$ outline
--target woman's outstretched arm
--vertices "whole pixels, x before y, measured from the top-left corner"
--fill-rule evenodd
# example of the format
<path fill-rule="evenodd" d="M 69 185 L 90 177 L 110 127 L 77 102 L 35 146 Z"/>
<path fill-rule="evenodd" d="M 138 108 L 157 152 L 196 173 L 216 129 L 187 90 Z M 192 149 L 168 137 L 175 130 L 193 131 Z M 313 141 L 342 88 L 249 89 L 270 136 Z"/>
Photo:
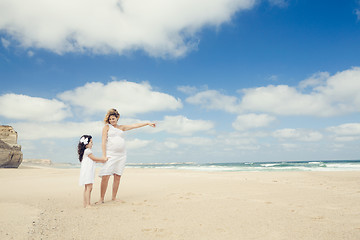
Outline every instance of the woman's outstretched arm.
<path fill-rule="evenodd" d="M 147 122 L 149 123 L 137 123 L 129 125 L 121 125 L 120 128 L 121 130 L 126 131 L 142 127 L 147 126 L 156 127 L 156 123 L 151 123 Z"/>

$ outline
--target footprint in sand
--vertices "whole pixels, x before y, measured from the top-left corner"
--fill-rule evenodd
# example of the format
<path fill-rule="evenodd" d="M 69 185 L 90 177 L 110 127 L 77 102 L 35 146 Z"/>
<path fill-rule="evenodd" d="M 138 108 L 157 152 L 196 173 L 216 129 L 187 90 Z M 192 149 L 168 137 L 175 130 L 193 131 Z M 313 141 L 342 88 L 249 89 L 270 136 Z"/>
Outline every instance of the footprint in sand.
<path fill-rule="evenodd" d="M 158 232 L 162 232 L 165 230 L 161 228 L 145 228 L 141 230 L 144 232 L 156 232 L 154 233 Z"/>

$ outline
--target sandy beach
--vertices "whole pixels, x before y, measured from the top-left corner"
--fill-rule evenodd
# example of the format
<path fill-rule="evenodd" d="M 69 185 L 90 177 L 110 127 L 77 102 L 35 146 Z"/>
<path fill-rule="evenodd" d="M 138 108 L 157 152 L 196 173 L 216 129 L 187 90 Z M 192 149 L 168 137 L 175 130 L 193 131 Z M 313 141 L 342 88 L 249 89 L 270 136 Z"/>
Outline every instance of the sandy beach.
<path fill-rule="evenodd" d="M 110 201 L 111 192 L 109 186 L 105 203 L 86 210 L 82 206 L 83 187 L 78 186 L 79 169 L 29 168 L 21 167 L 17 169 L 0 169 L 0 239 L 157 239 L 268 239 L 283 240 L 296 239 L 327 240 L 360 239 L 360 171 L 340 172 L 202 172 L 174 170 L 126 168 L 122 179 L 118 196 L 121 201 Z M 98 201 L 100 180 L 97 176 L 92 195 L 92 202 Z"/>

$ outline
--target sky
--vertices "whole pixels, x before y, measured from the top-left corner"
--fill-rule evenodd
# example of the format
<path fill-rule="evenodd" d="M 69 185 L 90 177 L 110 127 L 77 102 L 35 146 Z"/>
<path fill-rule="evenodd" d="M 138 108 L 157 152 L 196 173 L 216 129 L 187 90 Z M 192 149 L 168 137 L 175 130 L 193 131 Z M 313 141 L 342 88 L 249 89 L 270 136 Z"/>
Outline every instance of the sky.
<path fill-rule="evenodd" d="M 94 142 L 93 153 L 101 157 L 101 133 L 106 112 L 115 107 L 121 114 L 119 124 L 129 124 L 141 122 L 157 122 L 157 128 L 145 127 L 126 132 L 128 163 L 158 163 L 187 162 L 206 163 L 340 160 L 360 160 L 360 0 L 354 0 L 180 0 L 32 0 L 0 0 L 0 125 L 12 125 L 18 135 L 24 159 L 48 159 L 57 163 L 78 163 L 76 148 L 79 138 L 84 134 L 92 134 Z"/>

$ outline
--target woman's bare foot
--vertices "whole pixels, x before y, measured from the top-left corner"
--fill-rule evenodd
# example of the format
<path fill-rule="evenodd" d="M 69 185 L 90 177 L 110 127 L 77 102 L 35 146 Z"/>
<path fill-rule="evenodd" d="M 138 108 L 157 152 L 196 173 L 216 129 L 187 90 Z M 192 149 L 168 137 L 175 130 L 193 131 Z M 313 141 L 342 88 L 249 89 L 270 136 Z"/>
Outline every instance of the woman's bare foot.
<path fill-rule="evenodd" d="M 104 200 L 100 200 L 96 202 L 95 201 L 95 205 L 99 205 L 104 203 Z"/>

